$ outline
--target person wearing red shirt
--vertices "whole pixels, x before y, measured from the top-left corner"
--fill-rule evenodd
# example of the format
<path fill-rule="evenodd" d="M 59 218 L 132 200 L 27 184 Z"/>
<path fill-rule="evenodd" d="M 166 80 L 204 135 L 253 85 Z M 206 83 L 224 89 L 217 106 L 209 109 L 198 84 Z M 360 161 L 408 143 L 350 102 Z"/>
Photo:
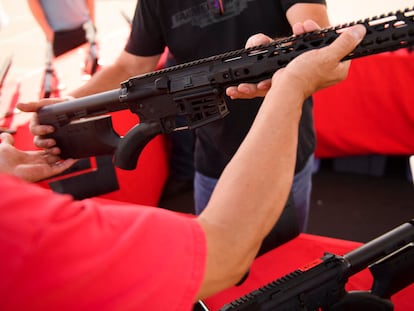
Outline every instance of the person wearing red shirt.
<path fill-rule="evenodd" d="M 251 129 L 235 155 L 225 169 L 205 210 L 198 217 L 180 214 L 162 209 L 92 199 L 73 201 L 69 196 L 54 193 L 21 180 L 34 181 L 59 173 L 71 165 L 73 160 L 56 162 L 56 157 L 43 151 L 26 152 L 15 149 L 10 135 L 2 134 L 0 148 L 0 171 L 2 183 L 2 199 L 0 205 L 0 254 L 2 261 L 0 268 L 0 310 L 191 310 L 195 302 L 231 286 L 242 279 L 255 257 L 263 239 L 277 221 L 289 193 L 294 173 L 299 121 L 304 100 L 318 89 L 329 86 L 345 78 L 350 62 L 341 62 L 342 58 L 353 50 L 365 34 L 364 26 L 358 25 L 350 28 L 328 47 L 304 53 L 273 76 L 272 83 Z M 310 21 L 295 26 L 298 33 L 315 29 L 316 25 Z M 19 104 L 20 109 L 35 110 L 34 103 Z M 228 96 L 238 96 L 237 86 L 227 89 Z M 245 165 L 254 161 L 255 166 Z"/>

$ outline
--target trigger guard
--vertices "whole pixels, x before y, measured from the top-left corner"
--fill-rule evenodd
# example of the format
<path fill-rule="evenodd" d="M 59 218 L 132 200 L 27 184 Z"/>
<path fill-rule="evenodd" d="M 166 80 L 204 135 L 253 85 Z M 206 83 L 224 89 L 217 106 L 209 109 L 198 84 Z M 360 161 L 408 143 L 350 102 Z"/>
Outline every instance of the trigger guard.
<path fill-rule="evenodd" d="M 114 155 L 114 163 L 118 168 L 126 170 L 132 170 L 136 168 L 139 157 L 146 145 L 157 135 L 162 133 L 161 126 L 158 122 L 153 122 L 151 123 L 141 123 L 136 125 L 131 129 L 127 133 L 120 141 Z"/>

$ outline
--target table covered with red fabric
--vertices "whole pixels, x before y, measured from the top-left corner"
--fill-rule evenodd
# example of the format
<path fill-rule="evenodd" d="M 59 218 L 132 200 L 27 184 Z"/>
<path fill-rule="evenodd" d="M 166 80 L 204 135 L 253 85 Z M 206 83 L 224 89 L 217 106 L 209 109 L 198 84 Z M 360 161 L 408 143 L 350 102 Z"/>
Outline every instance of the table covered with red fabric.
<path fill-rule="evenodd" d="M 388 52 L 356 59 L 352 61 L 348 77 L 346 80 L 332 87 L 320 91 L 314 95 L 314 113 L 317 138 L 316 156 L 320 158 L 329 158 L 346 156 L 376 154 L 393 155 L 409 155 L 414 154 L 414 106 L 413 97 L 414 75 L 414 52 L 409 52 L 406 48 L 393 52 Z"/>
<path fill-rule="evenodd" d="M 246 294 L 304 266 L 315 261 L 323 256 L 326 251 L 338 255 L 343 255 L 356 248 L 362 245 L 360 243 L 338 239 L 307 234 L 300 234 L 298 237 L 275 249 L 257 258 L 251 267 L 249 275 L 245 282 L 239 286 L 235 286 L 216 295 L 205 300 L 204 302 L 211 311 L 218 310 L 228 303 Z M 401 311 L 414 310 L 414 284 L 408 287 L 393 296 L 392 300 L 396 311 Z M 368 290 L 372 284 L 372 276 L 367 268 L 351 277 L 348 282 L 346 288 L 348 291 L 357 290 Z M 411 270 L 406 273 L 412 273 Z"/>

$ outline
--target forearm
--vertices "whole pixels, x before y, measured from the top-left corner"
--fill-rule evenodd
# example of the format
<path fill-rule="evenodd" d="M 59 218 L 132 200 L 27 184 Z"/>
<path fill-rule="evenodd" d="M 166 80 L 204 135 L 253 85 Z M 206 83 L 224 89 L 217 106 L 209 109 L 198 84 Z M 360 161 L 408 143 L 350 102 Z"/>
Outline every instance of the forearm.
<path fill-rule="evenodd" d="M 109 65 L 104 68 L 93 75 L 91 79 L 83 85 L 67 94 L 76 98 L 82 97 L 106 91 L 118 88 L 120 87 L 120 83 L 128 78 L 122 70 L 116 66 L 112 65 Z"/>
<path fill-rule="evenodd" d="M 134 76 L 147 73 L 154 70 L 159 60 L 160 55 L 157 55 L 149 57 L 141 57 L 133 55 L 123 51 L 118 58 L 113 64 L 104 66 L 103 68 L 93 75 L 89 81 L 77 89 L 68 94 L 76 98 L 82 97 L 110 90 L 115 89 L 120 87 L 120 83 Z"/>
<path fill-rule="evenodd" d="M 217 195 L 220 201 L 230 189 L 234 189 L 236 195 L 226 196 L 228 209 L 228 213 L 222 213 L 215 215 L 222 224 L 232 221 L 234 225 L 246 229 L 236 231 L 239 238 L 242 231 L 245 236 L 243 240 L 250 240 L 259 246 L 264 236 L 266 236 L 278 218 L 286 202 L 293 178 L 296 158 L 298 131 L 298 125 L 301 114 L 302 104 L 305 99 L 297 90 L 286 88 L 287 83 L 281 83 L 286 87 L 280 87 L 278 83 L 271 89 L 268 97 L 263 104 L 248 135 L 230 163 L 223 173 L 221 183 Z M 234 215 L 241 212 L 245 213 L 245 217 L 235 218 Z M 283 101 L 271 101 L 276 98 Z"/>
<path fill-rule="evenodd" d="M 293 88 L 287 87 L 288 83 L 280 83 L 275 80 L 271 83 L 275 86 L 269 92 L 249 133 L 237 152 L 222 174 L 208 205 L 204 212 L 199 216 L 199 220 L 206 231 L 208 249 L 207 274 L 214 275 L 213 271 L 218 274 L 212 279 L 216 282 L 229 271 L 234 271 L 234 275 L 223 281 L 223 288 L 234 284 L 248 268 L 255 257 L 263 239 L 275 224 L 286 202 L 292 184 L 296 154 L 298 131 L 298 125 L 301 113 L 301 106 L 304 100 L 303 95 Z M 283 98 L 283 102 L 270 101 L 274 98 Z M 217 245 L 218 240 L 221 245 Z"/>
<path fill-rule="evenodd" d="M 222 174 L 209 203 L 198 219 L 204 229 L 207 239 L 207 262 L 205 275 L 199 296 L 207 295 L 233 284 L 240 279 L 254 258 L 263 239 L 277 220 L 285 204 L 293 179 L 299 123 L 302 105 L 305 99 L 316 91 L 334 84 L 345 79 L 349 66 L 349 62 L 341 62 L 344 56 L 350 53 L 362 39 L 365 33 L 365 28 L 359 24 L 346 30 L 332 44 L 324 48 L 310 51 L 296 58 L 285 68 L 276 72 L 272 80 L 272 86 L 266 96 L 253 125 L 239 149 Z"/>

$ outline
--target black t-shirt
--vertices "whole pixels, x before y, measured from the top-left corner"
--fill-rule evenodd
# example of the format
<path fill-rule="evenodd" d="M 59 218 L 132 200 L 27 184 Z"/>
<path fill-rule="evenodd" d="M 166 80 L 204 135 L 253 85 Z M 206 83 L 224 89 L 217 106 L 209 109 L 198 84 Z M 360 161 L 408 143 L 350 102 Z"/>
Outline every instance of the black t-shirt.
<path fill-rule="evenodd" d="M 248 38 L 253 34 L 262 33 L 274 38 L 283 37 L 291 35 L 291 27 L 286 18 L 285 11 L 296 3 L 318 3 L 325 4 L 325 0 L 279 0 L 224 0 L 224 14 L 220 14 L 214 7 L 214 0 L 139 0 L 133 22 L 131 34 L 125 49 L 129 53 L 141 56 L 150 56 L 162 53 L 167 46 L 176 59 L 177 63 L 182 63 L 243 48 Z M 262 99 L 244 100 L 231 100 L 227 97 L 227 102 L 230 113 L 224 118 L 196 129 L 195 162 L 196 170 L 209 177 L 218 178 L 246 135 L 259 109 Z M 315 148 L 315 138 L 312 114 L 312 106 L 310 98 L 308 103 L 304 105 L 300 124 L 296 171 L 300 171 Z"/>

